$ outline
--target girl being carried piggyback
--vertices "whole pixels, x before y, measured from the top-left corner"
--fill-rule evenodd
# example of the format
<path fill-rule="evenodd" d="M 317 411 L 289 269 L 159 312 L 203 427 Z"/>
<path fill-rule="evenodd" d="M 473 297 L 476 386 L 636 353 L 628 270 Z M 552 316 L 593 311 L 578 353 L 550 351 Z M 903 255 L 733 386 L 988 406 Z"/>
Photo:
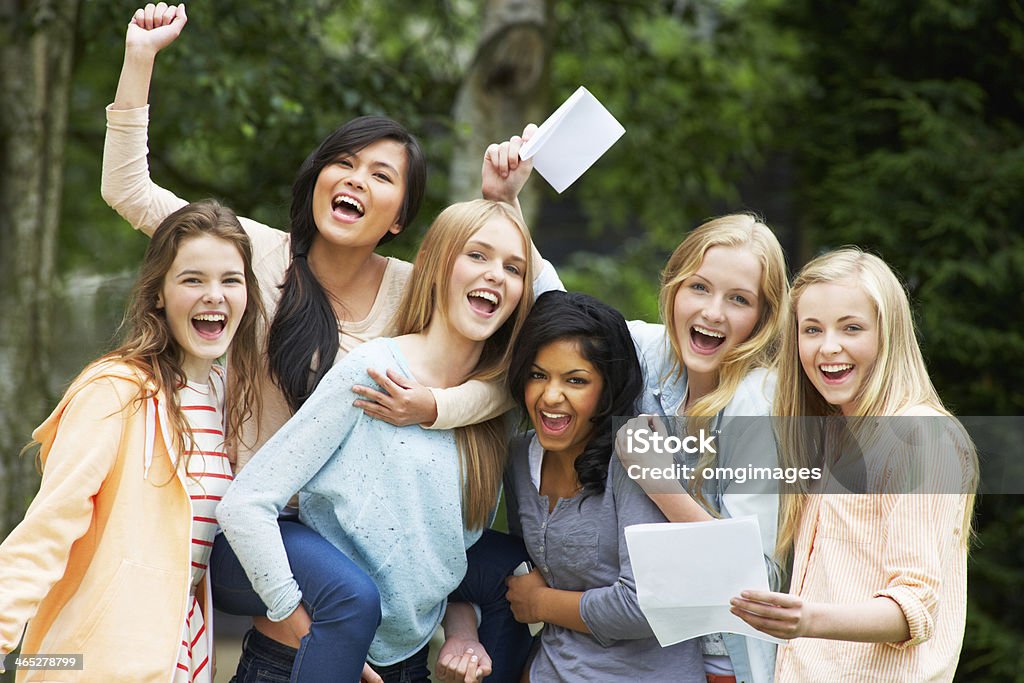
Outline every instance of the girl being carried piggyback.
<path fill-rule="evenodd" d="M 89 365 L 74 381 L 50 417 L 33 432 L 42 465 L 42 485 L 22 521 L 0 546 L 0 656 L 15 649 L 27 620 L 21 653 L 81 653 L 84 669 L 62 672 L 62 680 L 211 681 L 213 644 L 210 595 L 206 566 L 216 527 L 214 509 L 233 476 L 224 446 L 258 405 L 250 380 L 257 365 L 256 329 L 263 312 L 252 264 L 249 241 L 233 212 L 215 203 L 202 201 L 176 210 L 157 227 L 146 253 L 125 322 L 128 337 L 121 346 Z M 225 408 L 225 372 L 214 360 L 228 354 L 235 393 Z M 18 670 L 18 681 L 52 679 L 52 672 Z"/>

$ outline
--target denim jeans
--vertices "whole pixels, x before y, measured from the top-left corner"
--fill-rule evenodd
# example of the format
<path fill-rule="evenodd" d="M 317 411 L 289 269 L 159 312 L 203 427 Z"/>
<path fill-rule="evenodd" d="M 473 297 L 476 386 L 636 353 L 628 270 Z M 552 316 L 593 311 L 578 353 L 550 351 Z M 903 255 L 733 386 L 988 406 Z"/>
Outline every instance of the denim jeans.
<path fill-rule="evenodd" d="M 341 681 L 345 683 L 358 683 L 370 644 L 381 619 L 380 596 L 375 583 L 343 553 L 315 532 L 297 521 L 279 520 L 280 532 L 294 577 L 302 592 L 302 601 L 312 620 L 310 632 L 301 641 L 297 651 L 260 634 L 247 636 L 236 675 L 238 683 L 276 679 L 251 678 L 251 660 L 270 672 L 283 670 L 292 674 L 282 679 L 295 683 L 311 681 Z M 267 609 L 252 587 L 243 569 L 223 534 L 217 534 L 209 565 L 215 607 L 230 614 L 246 616 L 264 616 Z M 277 646 L 271 648 L 264 640 Z"/>
<path fill-rule="evenodd" d="M 243 637 L 242 653 L 235 676 L 231 679 L 231 683 L 286 683 L 290 682 L 294 658 L 298 650 L 270 638 L 252 628 Z"/>
<path fill-rule="evenodd" d="M 481 623 L 479 629 L 479 639 L 492 661 L 492 674 L 485 679 L 489 683 L 517 683 L 528 658 L 533 641 L 528 625 L 516 622 L 506 597 L 507 589 L 505 580 L 521 562 L 529 560 L 529 556 L 521 539 L 488 528 L 476 543 L 467 550 L 467 573 L 461 584 L 450 597 L 451 601 L 473 602 L 481 608 Z"/>
<path fill-rule="evenodd" d="M 374 670 L 380 675 L 385 683 L 430 683 L 428 664 L 429 644 L 416 653 L 404 660 L 395 664 L 380 667 L 374 666 Z"/>

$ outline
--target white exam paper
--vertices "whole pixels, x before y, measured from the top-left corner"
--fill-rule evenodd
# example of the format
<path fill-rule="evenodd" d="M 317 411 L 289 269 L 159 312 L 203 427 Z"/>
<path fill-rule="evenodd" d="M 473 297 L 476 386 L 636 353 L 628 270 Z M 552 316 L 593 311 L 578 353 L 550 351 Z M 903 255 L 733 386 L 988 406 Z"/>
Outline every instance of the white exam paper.
<path fill-rule="evenodd" d="M 625 130 L 614 117 L 586 88 L 581 86 L 542 124 L 534 135 L 521 148 L 520 155 L 522 159 L 534 158 L 534 167 L 558 193 L 563 192 L 588 169 L 624 134 Z"/>
<path fill-rule="evenodd" d="M 783 641 L 758 631 L 731 613 L 729 601 L 746 589 L 769 591 L 757 516 L 689 523 L 667 523 L 632 525 L 625 528 L 625 537 L 635 579 L 639 605 L 662 647 L 711 633 L 729 632 L 779 643 Z"/>

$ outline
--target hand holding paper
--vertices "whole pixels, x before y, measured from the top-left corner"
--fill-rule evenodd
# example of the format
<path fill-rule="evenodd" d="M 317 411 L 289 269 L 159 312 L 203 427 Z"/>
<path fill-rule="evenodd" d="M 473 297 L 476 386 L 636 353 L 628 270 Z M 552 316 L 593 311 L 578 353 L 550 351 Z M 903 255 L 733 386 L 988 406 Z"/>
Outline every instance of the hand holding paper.
<path fill-rule="evenodd" d="M 587 89 L 582 86 L 559 107 L 540 127 L 519 152 L 522 159 L 533 159 L 534 167 L 558 193 L 563 192 L 606 152 L 624 133 L 625 129 Z"/>
<path fill-rule="evenodd" d="M 624 530 L 636 584 L 639 605 L 661 645 L 667 646 L 709 633 L 730 632 L 776 642 L 782 642 L 755 629 L 730 611 L 730 600 L 746 589 L 768 592 L 768 579 L 761 548 L 761 541 L 757 518 L 751 516 L 705 522 L 631 525 Z"/>

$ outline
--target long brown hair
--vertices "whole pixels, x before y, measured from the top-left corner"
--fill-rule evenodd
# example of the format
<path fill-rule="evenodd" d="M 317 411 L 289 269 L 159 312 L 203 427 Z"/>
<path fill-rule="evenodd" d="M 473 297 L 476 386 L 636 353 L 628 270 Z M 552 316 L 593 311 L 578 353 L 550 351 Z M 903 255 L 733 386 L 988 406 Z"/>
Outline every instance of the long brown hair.
<path fill-rule="evenodd" d="M 533 264 L 530 233 L 517 210 L 505 203 L 481 199 L 451 205 L 440 214 L 427 231 L 415 260 L 413 272 L 398 309 L 394 325 L 395 335 L 419 333 L 428 328 L 437 313 L 444 315 L 455 261 L 467 241 L 493 217 L 505 218 L 521 231 L 527 257 L 523 273 L 524 285 L 521 299 L 508 319 L 485 343 L 478 363 L 468 378 L 504 384 L 514 344 L 533 303 Z M 467 528 L 483 528 L 498 497 L 507 449 L 507 438 L 504 417 L 497 417 L 482 423 L 457 428 L 455 432 L 463 484 L 464 518 Z"/>
<path fill-rule="evenodd" d="M 167 216 L 157 228 L 148 246 L 121 328 L 124 335 L 122 344 L 97 360 L 122 362 L 138 370 L 148 381 L 148 386 L 141 388 L 136 401 L 140 403 L 159 394 L 167 405 L 167 415 L 171 423 L 172 441 L 177 452 L 175 468 L 184 460 L 185 468 L 193 437 L 188 421 L 181 409 L 176 389 L 187 382 L 182 366 L 181 349 L 171 332 L 164 311 L 157 304 L 166 276 L 184 242 L 202 236 L 210 236 L 232 243 L 242 256 L 247 297 L 246 307 L 227 354 L 231 375 L 231 393 L 226 408 L 225 441 L 239 436 L 242 423 L 259 411 L 259 399 L 253 380 L 259 367 L 258 360 L 257 329 L 265 315 L 258 285 L 252 266 L 251 245 L 234 212 L 213 200 L 190 203 Z"/>

